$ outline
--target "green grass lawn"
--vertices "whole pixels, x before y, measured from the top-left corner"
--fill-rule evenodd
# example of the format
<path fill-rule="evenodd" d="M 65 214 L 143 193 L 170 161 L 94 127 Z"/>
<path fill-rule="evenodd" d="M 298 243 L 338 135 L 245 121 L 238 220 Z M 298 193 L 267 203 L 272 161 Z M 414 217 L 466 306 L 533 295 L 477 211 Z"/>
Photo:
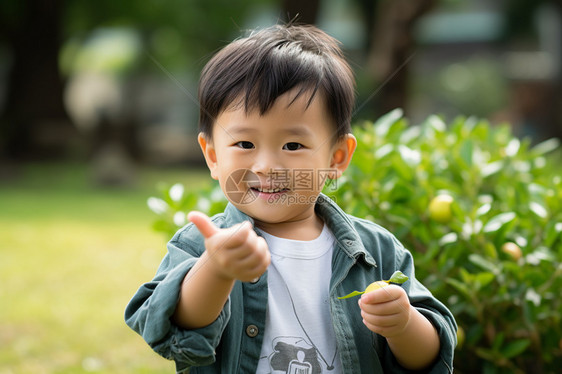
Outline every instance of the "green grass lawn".
<path fill-rule="evenodd" d="M 76 164 L 48 164 L 44 165 L 24 165 L 15 178 L 5 181 L 0 180 L 0 373 L 174 373 L 174 364 L 156 355 L 140 337 L 125 325 L 123 315 L 126 304 L 140 285 L 152 278 L 165 252 L 166 238 L 150 229 L 153 215 L 146 206 L 146 198 L 155 193 L 155 185 L 159 180 L 170 183 L 181 182 L 188 187 L 196 187 L 210 180 L 207 171 L 139 169 L 137 186 L 133 188 L 96 188 L 89 183 L 89 168 Z"/>

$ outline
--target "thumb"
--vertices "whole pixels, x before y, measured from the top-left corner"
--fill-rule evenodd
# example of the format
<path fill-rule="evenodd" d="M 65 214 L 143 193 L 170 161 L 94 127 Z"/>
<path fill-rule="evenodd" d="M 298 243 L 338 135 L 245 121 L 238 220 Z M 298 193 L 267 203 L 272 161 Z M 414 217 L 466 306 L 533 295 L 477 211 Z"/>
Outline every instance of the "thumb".
<path fill-rule="evenodd" d="M 201 212 L 195 211 L 191 211 L 187 216 L 188 220 L 192 222 L 206 239 L 209 238 L 218 232 L 219 228 L 213 224 L 209 217 L 205 214 Z"/>

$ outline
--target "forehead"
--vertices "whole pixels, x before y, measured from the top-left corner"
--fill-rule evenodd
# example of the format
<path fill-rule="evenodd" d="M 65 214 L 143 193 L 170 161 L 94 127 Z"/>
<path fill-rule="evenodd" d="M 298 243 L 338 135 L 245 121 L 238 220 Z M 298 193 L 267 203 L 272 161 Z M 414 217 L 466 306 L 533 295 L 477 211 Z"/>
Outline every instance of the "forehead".
<path fill-rule="evenodd" d="M 271 108 L 262 114 L 256 109 L 246 110 L 242 100 L 238 100 L 219 115 L 213 129 L 213 136 L 227 127 L 232 134 L 241 134 L 266 130 L 272 130 L 298 136 L 310 135 L 311 131 L 318 131 L 324 129 L 331 132 L 335 127 L 327 109 L 323 95 L 317 94 L 312 97 L 310 93 L 293 90 L 282 95 L 277 98 Z"/>

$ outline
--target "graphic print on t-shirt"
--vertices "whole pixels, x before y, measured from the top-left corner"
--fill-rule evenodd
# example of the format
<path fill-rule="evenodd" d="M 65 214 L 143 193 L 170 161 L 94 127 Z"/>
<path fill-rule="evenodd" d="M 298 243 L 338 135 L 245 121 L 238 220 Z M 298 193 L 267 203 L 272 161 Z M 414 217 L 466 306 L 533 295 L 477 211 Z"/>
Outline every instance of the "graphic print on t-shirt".
<path fill-rule="evenodd" d="M 272 373 L 303 374 L 318 374 L 322 373 L 322 369 L 318 357 L 316 349 L 300 337 L 279 337 L 273 340 L 273 353 L 270 355 L 269 360 Z"/>

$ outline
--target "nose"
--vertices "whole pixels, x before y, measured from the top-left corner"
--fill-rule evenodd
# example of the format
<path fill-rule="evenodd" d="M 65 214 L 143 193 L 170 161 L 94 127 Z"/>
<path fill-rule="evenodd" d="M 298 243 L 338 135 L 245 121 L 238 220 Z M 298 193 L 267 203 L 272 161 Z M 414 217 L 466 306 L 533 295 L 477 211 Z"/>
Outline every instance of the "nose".
<path fill-rule="evenodd" d="M 252 165 L 251 171 L 258 175 L 267 176 L 274 174 L 276 169 L 280 169 L 281 167 L 280 156 L 270 151 L 264 151 L 257 154 Z"/>

